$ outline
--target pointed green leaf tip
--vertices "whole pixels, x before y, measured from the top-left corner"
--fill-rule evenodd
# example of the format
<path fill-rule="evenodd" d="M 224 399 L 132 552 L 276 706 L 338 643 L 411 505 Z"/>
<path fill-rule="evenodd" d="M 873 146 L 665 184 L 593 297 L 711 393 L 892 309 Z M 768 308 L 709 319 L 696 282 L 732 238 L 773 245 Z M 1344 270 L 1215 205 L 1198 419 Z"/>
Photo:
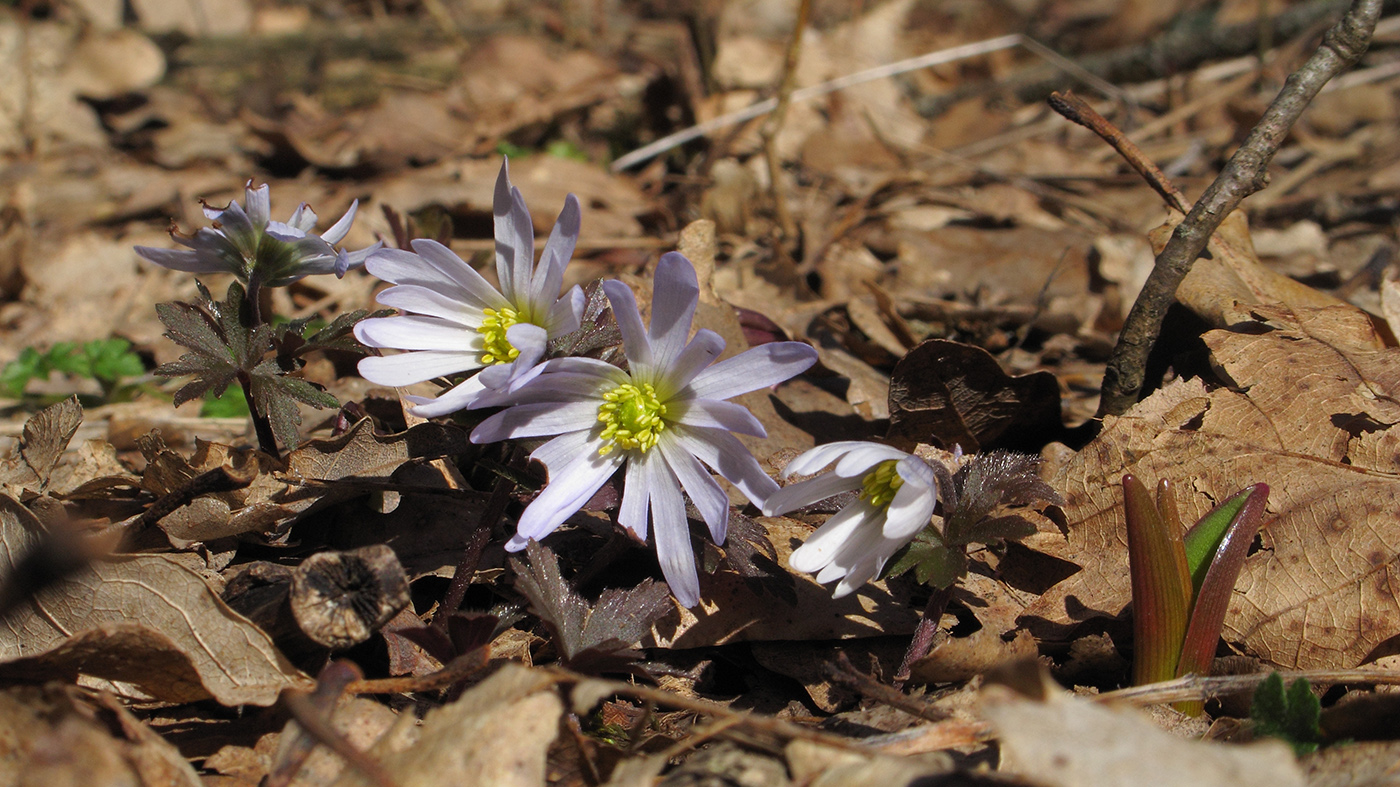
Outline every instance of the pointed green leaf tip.
<path fill-rule="evenodd" d="M 1255 690 L 1250 715 L 1255 724 L 1256 737 L 1277 737 L 1289 743 L 1298 757 L 1315 751 L 1323 741 L 1320 726 L 1321 711 L 1320 702 L 1305 679 L 1299 677 L 1285 690 L 1280 673 L 1274 672 Z"/>

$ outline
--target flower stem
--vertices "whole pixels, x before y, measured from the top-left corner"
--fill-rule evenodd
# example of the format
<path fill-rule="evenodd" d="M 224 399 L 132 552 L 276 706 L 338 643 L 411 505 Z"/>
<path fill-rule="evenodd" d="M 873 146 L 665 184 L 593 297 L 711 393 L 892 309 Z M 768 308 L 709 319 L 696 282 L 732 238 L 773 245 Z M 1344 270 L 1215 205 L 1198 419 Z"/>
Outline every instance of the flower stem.
<path fill-rule="evenodd" d="M 910 644 L 899 668 L 894 677 L 894 685 L 900 689 L 908 679 L 913 664 L 928 655 L 932 647 L 934 638 L 938 631 L 943 613 L 952 598 L 954 583 L 945 588 L 936 589 L 928 601 L 921 619 L 916 628 Z"/>
<path fill-rule="evenodd" d="M 280 459 L 280 453 L 270 420 L 266 415 L 260 412 L 252 391 L 252 380 L 250 375 L 240 372 L 237 377 L 243 390 L 258 441 L 260 450 L 276 459 Z"/>

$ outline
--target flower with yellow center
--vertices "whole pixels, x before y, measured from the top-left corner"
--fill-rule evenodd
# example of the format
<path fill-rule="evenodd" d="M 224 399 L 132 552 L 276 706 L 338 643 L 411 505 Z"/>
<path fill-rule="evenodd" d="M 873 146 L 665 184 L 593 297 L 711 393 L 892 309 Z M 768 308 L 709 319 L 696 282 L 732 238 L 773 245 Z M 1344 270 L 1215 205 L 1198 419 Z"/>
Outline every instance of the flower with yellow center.
<path fill-rule="evenodd" d="M 467 408 L 481 397 L 523 375 L 543 358 L 548 340 L 579 329 L 585 300 L 578 286 L 559 298 L 565 267 L 577 242 L 580 226 L 579 202 L 571 193 L 535 266 L 533 224 L 521 193 L 510 184 L 507 167 L 504 163 L 496 184 L 493 206 L 499 291 L 446 246 L 431 240 L 413 240 L 413 251 L 383 250 L 372 255 L 365 266 L 372 274 L 395 285 L 378 294 L 379 303 L 402 310 L 404 315 L 363 320 L 354 328 L 357 339 L 371 347 L 408 351 L 397 355 L 365 358 L 358 363 L 361 375 L 378 385 L 405 386 L 439 377 L 486 369 L 433 399 L 412 396 L 414 414 L 429 418 Z"/>
<path fill-rule="evenodd" d="M 808 475 L 832 464 L 832 472 L 784 487 L 769 497 L 763 506 L 764 514 L 778 515 L 836 495 L 859 490 L 854 500 L 841 509 L 790 555 L 789 566 L 795 570 L 815 574 L 819 583 L 839 580 L 833 596 L 840 598 L 877 576 L 890 557 L 930 524 L 936 503 L 937 485 L 933 469 L 922 459 L 888 446 L 864 441 L 846 441 L 819 446 L 797 457 L 784 469 L 784 476 Z"/>
<path fill-rule="evenodd" d="M 811 366 L 817 358 L 813 348 L 797 342 L 766 343 L 719 363 L 713 363 L 724 348 L 723 338 L 704 328 L 687 340 L 700 291 L 694 270 L 686 258 L 674 252 L 661 257 L 655 274 L 650 326 L 643 326 L 632 290 L 616 280 L 602 283 L 623 338 L 628 370 L 595 359 L 566 357 L 548 360 L 506 399 L 485 396 L 476 406 L 506 403 L 512 405 L 482 422 L 472 433 L 473 442 L 552 436 L 530 456 L 549 468 L 549 483 L 522 514 L 507 550 L 522 550 L 531 539 L 543 539 L 585 504 L 614 473 L 626 467 L 618 523 L 644 541 L 652 523 L 659 563 L 674 595 L 685 606 L 695 606 L 701 595 L 682 491 L 689 496 L 718 544 L 725 541 L 730 501 L 707 467 L 719 473 L 757 504 L 778 488 L 732 432 L 763 436 L 764 429 L 747 409 L 724 399 L 779 383 Z"/>

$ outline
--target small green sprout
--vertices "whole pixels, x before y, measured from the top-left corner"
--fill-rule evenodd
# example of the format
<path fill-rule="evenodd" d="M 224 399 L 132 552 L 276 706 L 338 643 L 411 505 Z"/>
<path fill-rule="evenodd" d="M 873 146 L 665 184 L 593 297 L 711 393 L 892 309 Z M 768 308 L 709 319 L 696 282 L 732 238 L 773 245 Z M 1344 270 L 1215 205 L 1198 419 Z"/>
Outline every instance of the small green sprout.
<path fill-rule="evenodd" d="M 1280 673 L 1274 672 L 1258 686 L 1254 694 L 1250 712 L 1256 736 L 1280 738 L 1290 744 L 1298 757 L 1317 750 L 1324 739 L 1320 728 L 1321 712 L 1320 702 L 1305 678 L 1298 678 L 1285 690 Z"/>
<path fill-rule="evenodd" d="M 1134 615 L 1134 683 L 1138 685 L 1168 680 L 1185 675 L 1209 673 L 1231 594 L 1253 539 L 1262 524 L 1269 488 L 1264 484 L 1251 485 L 1215 508 L 1184 533 L 1168 482 L 1161 480 L 1155 502 L 1135 476 L 1125 475 L 1123 480 Z M 1175 707 L 1192 716 L 1204 710 L 1200 702 L 1180 703 Z"/>
<path fill-rule="evenodd" d="M 130 396 L 134 389 L 127 381 L 147 374 L 145 366 L 140 356 L 134 352 L 129 341 L 115 337 L 81 343 L 59 342 L 42 352 L 32 347 L 25 348 L 16 360 L 6 365 L 0 372 L 0 388 L 6 395 L 16 398 L 22 397 L 31 379 L 47 379 L 54 371 L 74 378 L 95 380 L 101 387 L 104 402 L 122 401 Z"/>

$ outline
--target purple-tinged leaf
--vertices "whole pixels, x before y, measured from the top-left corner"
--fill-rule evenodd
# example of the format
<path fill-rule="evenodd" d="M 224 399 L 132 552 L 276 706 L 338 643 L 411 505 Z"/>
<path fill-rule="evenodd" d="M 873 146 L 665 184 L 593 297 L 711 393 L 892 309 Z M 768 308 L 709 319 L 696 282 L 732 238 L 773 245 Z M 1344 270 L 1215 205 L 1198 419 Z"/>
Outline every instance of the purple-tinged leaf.
<path fill-rule="evenodd" d="M 1123 482 L 1133 602 L 1134 640 L 1134 683 L 1139 685 L 1171 679 L 1175 676 L 1191 605 L 1191 586 L 1180 529 L 1168 527 L 1147 489 L 1133 475 L 1124 475 Z"/>
<path fill-rule="evenodd" d="M 1192 578 L 1194 593 L 1199 595 L 1204 579 L 1230 527 L 1248 498 L 1250 490 L 1246 489 L 1217 506 L 1205 515 L 1187 531 L 1184 540 L 1188 565 Z"/>
<path fill-rule="evenodd" d="M 1229 502 L 1244 498 L 1211 560 L 1186 631 L 1175 676 L 1191 674 L 1208 674 L 1214 655 L 1233 590 L 1253 539 L 1263 524 L 1269 486 L 1261 483 L 1246 488 Z M 1188 714 L 1192 709 L 1181 707 Z"/>

